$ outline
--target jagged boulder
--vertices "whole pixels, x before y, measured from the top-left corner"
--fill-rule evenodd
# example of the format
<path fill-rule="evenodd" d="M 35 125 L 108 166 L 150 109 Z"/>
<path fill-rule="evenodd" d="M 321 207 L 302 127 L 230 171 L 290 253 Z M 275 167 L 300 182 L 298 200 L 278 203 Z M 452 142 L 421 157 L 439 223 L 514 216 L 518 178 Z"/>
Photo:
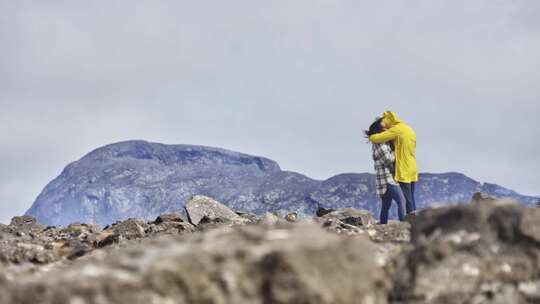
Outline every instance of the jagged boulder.
<path fill-rule="evenodd" d="M 201 234 L 182 237 L 182 241 L 172 238 L 161 238 L 148 241 L 136 246 L 114 250 L 82 260 L 78 260 L 68 269 L 48 271 L 46 281 L 37 276 L 17 281 L 0 281 L 0 299 L 5 303 L 33 304 L 72 303 L 176 303 L 180 304 L 217 303 L 312 303 L 327 304 L 364 303 L 383 304 L 387 302 L 386 293 L 388 286 L 383 272 L 376 264 L 373 257 L 373 244 L 363 237 L 345 238 L 325 232 L 315 225 L 296 224 L 287 228 L 267 229 L 260 226 L 246 226 L 235 229 L 212 230 Z"/>
<path fill-rule="evenodd" d="M 130 219 L 118 222 L 111 225 L 105 227 L 104 231 L 98 235 L 95 244 L 96 247 L 100 248 L 114 244 L 122 243 L 120 242 L 124 241 L 138 239 L 145 237 L 148 226 L 143 220 L 137 219 Z"/>
<path fill-rule="evenodd" d="M 411 237 L 413 246 L 399 258 L 394 275 L 394 299 L 406 302 L 420 300 L 424 303 L 530 303 L 540 301 L 540 223 L 540 210 L 536 208 L 528 208 L 519 204 L 502 200 L 495 200 L 487 204 L 471 204 L 422 210 L 412 221 Z"/>
<path fill-rule="evenodd" d="M 240 216 L 229 208 L 228 207 L 213 199 L 205 196 L 194 196 L 185 206 L 186 211 L 188 215 L 190 223 L 194 225 L 198 225 L 201 220 L 206 216 L 209 220 L 219 218 L 227 220 L 234 223 L 245 223 L 249 221 Z"/>
<path fill-rule="evenodd" d="M 32 233 L 32 234 L 39 233 L 45 228 L 37 222 L 35 217 L 30 216 L 17 216 L 12 218 L 11 222 L 8 227 L 12 232 L 21 235 Z"/>
<path fill-rule="evenodd" d="M 127 219 L 129 220 L 118 222 L 112 227 L 113 233 L 122 236 L 122 238 L 129 240 L 134 239 L 141 238 L 145 236 L 145 229 L 148 225 L 143 221 L 139 219 Z"/>
<path fill-rule="evenodd" d="M 154 222 L 148 224 L 145 230 L 146 235 L 165 234 L 174 234 L 191 233 L 195 231 L 195 228 L 192 224 L 185 222 L 180 213 L 169 213 L 158 216 Z"/>

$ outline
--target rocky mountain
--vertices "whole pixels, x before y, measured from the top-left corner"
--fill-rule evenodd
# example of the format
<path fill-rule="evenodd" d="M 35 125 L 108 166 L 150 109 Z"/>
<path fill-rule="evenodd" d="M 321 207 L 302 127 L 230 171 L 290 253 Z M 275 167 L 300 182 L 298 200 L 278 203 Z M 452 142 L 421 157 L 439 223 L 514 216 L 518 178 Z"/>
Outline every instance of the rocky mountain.
<path fill-rule="evenodd" d="M 184 205 L 195 195 L 203 195 L 215 198 L 236 211 L 261 214 L 267 211 L 281 213 L 296 212 L 301 215 L 312 215 L 319 205 L 328 208 L 341 208 L 350 207 L 368 210 L 378 215 L 380 204 L 374 189 L 374 175 L 365 173 L 338 175 L 323 181 L 315 180 L 298 173 L 281 170 L 277 163 L 269 159 L 215 148 L 185 145 L 168 145 L 143 141 L 126 141 L 96 149 L 79 160 L 68 165 L 59 176 L 47 185 L 26 214 L 35 216 L 39 222 L 48 225 L 67 225 L 73 222 L 95 223 L 103 226 L 127 218 L 153 219 L 161 213 L 178 212 L 185 214 Z M 473 193 L 481 191 L 497 196 L 512 197 L 527 205 L 534 205 L 540 199 L 522 195 L 494 184 L 484 184 L 458 173 L 426 174 L 421 176 L 417 191 L 417 205 L 421 208 L 437 203 L 458 203 L 468 201 Z"/>

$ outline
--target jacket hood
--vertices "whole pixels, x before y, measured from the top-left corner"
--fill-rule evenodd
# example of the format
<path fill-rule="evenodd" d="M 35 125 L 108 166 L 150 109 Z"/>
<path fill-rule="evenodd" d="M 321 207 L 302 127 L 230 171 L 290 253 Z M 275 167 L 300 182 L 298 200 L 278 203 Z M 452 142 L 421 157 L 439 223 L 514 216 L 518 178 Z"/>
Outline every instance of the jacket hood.
<path fill-rule="evenodd" d="M 383 121 L 384 125 L 388 128 L 392 127 L 397 124 L 401 122 L 403 122 L 402 121 L 396 113 L 391 111 L 385 111 L 383 114 Z"/>

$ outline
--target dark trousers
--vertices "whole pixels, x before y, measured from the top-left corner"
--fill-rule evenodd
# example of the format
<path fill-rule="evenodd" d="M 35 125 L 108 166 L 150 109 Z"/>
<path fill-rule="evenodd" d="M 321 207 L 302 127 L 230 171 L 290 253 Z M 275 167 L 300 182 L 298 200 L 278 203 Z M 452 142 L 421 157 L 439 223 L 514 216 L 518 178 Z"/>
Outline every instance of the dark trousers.
<path fill-rule="evenodd" d="M 412 212 L 416 211 L 415 194 L 415 182 L 409 183 L 403 183 L 401 182 L 399 183 L 406 201 L 406 213 L 408 214 Z"/>
<path fill-rule="evenodd" d="M 404 221 L 404 216 L 403 205 L 405 202 L 404 196 L 400 187 L 393 185 L 387 185 L 387 189 L 386 193 L 382 197 L 382 204 L 380 216 L 380 224 L 387 224 L 388 220 L 388 216 L 390 207 L 393 200 L 397 203 L 398 209 L 398 217 L 400 221 Z"/>

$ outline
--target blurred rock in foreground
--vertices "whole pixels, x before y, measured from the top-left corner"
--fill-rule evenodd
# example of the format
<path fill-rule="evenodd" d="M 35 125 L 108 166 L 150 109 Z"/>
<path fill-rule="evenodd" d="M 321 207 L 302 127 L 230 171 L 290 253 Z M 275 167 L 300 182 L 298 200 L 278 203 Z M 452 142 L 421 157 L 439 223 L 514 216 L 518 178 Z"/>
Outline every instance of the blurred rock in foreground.
<path fill-rule="evenodd" d="M 228 228 L 185 237 L 165 237 L 146 241 L 124 250 L 109 250 L 74 264 L 67 269 L 58 269 L 47 273 L 47 279 L 33 277 L 2 284 L 0 296 L 3 303 L 132 303 L 298 303 L 351 303 L 352 298 L 359 303 L 386 303 L 386 292 L 387 284 L 383 271 L 374 261 L 374 245 L 365 237 L 348 238 L 324 232 L 316 224 L 303 224 L 269 229 L 258 226 L 247 226 L 234 229 Z"/>
<path fill-rule="evenodd" d="M 302 217 L 292 213 L 282 216 L 268 212 L 261 216 L 248 213 L 236 213 L 211 198 L 199 197 L 191 204 L 187 219 L 180 213 L 164 213 L 149 223 L 139 219 L 129 219 L 102 228 L 82 223 L 74 223 L 66 227 L 44 227 L 30 217 L 15 217 L 9 225 L 0 225 L 0 303 L 85 303 L 90 304 L 113 303 L 217 303 L 230 304 L 257 303 L 376 303 L 447 304 L 460 303 L 483 304 L 516 303 L 540 303 L 540 209 L 527 207 L 512 201 L 498 200 L 485 194 L 477 193 L 469 204 L 424 209 L 409 217 L 407 222 L 391 222 L 381 226 L 368 211 L 351 209 L 320 210 L 315 217 Z"/>
<path fill-rule="evenodd" d="M 394 297 L 408 303 L 540 303 L 540 209 L 528 208 L 512 201 L 497 201 L 492 198 L 477 196 L 473 203 L 467 205 L 424 210 L 417 215 L 412 222 L 412 247 L 400 257 L 394 279 Z"/>

